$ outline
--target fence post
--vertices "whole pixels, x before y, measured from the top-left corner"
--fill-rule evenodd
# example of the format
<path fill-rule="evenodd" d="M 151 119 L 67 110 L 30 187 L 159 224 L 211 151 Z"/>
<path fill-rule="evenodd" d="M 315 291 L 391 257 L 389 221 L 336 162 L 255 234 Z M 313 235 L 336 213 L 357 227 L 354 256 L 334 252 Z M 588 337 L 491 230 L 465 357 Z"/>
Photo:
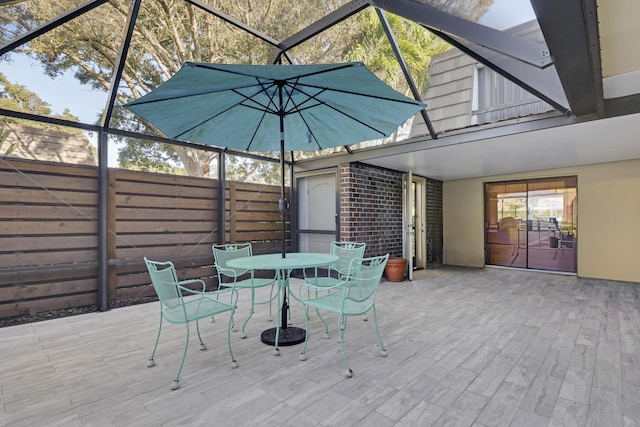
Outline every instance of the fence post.
<path fill-rule="evenodd" d="M 229 212 L 228 219 L 227 223 L 229 228 L 229 243 L 236 243 L 236 212 L 237 208 L 236 203 L 236 182 L 229 182 Z"/>
<path fill-rule="evenodd" d="M 97 306 L 100 311 L 106 311 L 109 309 L 108 280 L 108 274 L 109 268 L 108 264 L 107 243 L 108 234 L 107 215 L 108 191 L 108 134 L 100 129 L 98 141 L 98 158 L 97 181 L 98 211 L 98 272 L 97 295 Z"/>
<path fill-rule="evenodd" d="M 107 217 L 107 254 L 108 276 L 108 287 L 107 298 L 109 299 L 117 297 L 117 267 L 109 262 L 117 259 L 117 227 L 116 208 L 117 184 L 117 170 L 110 170 L 108 177 L 108 194 Z"/>

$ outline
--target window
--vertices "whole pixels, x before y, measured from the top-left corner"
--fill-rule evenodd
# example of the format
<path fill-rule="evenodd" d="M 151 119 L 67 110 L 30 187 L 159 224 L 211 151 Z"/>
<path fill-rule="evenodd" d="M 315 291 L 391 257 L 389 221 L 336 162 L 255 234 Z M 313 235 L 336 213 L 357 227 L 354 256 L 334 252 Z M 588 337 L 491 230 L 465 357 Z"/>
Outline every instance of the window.
<path fill-rule="evenodd" d="M 533 115 L 554 110 L 551 106 L 494 71 L 479 63 L 475 68 L 474 77 L 472 124 L 481 124 L 498 122 L 504 120 Z"/>

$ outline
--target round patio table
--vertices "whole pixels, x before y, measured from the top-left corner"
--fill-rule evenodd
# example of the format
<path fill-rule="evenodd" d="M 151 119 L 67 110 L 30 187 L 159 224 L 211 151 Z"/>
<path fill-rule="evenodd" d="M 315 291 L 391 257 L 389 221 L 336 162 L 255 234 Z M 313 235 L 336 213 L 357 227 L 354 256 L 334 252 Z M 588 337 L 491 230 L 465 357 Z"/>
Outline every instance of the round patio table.
<path fill-rule="evenodd" d="M 279 354 L 278 346 L 288 346 L 298 344 L 304 341 L 306 336 L 306 329 L 288 326 L 287 315 L 287 292 L 289 288 L 290 274 L 293 269 L 319 267 L 333 263 L 339 259 L 337 255 L 326 253 L 287 253 L 284 259 L 280 253 L 238 258 L 228 261 L 228 266 L 234 268 L 261 270 L 276 270 L 279 288 L 278 293 L 278 302 L 280 313 L 278 326 L 263 331 L 261 335 L 261 341 L 266 344 L 274 346 L 275 355 Z M 284 296 L 280 304 L 280 295 Z"/>

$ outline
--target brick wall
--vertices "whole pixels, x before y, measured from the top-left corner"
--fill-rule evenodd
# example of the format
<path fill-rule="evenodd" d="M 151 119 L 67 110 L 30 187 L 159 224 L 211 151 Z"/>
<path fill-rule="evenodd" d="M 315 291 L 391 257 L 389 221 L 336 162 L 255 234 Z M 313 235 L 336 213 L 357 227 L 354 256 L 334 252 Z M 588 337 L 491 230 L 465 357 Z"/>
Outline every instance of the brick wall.
<path fill-rule="evenodd" d="M 443 198 L 442 194 L 443 185 L 442 181 L 427 179 L 426 186 L 426 235 L 427 267 L 429 268 L 442 265 L 443 261 Z"/>
<path fill-rule="evenodd" d="M 364 241 L 367 245 L 365 256 L 376 256 L 388 253 L 393 257 L 402 257 L 402 172 L 395 171 L 358 163 L 345 163 L 340 166 L 340 239 L 346 241 Z M 442 264 L 442 182 L 428 179 L 427 185 L 427 263 L 429 267 Z"/>
<path fill-rule="evenodd" d="M 340 239 L 350 241 L 363 241 L 367 243 L 366 256 L 382 255 L 388 253 L 392 256 L 402 256 L 402 175 L 398 172 L 357 163 L 340 165 Z"/>

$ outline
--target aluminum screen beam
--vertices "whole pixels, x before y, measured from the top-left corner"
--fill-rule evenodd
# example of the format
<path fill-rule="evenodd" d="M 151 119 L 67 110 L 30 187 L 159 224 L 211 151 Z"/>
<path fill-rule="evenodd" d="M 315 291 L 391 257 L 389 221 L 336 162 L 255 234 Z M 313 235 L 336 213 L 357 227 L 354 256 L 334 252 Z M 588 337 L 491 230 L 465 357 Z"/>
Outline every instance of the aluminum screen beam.
<path fill-rule="evenodd" d="M 423 25 L 473 42 L 484 47 L 503 54 L 536 67 L 543 68 L 550 66 L 553 62 L 552 58 L 548 55 L 548 49 L 546 45 L 510 34 L 457 17 L 441 11 L 433 7 L 409 0 L 369 0 L 370 4 Z"/>
<path fill-rule="evenodd" d="M 526 64 L 484 48 L 454 37 L 431 28 L 426 28 L 467 54 L 539 98 L 565 114 L 569 114 L 571 110 L 554 65 L 543 69 Z"/>
<path fill-rule="evenodd" d="M 293 48 L 310 39 L 316 35 L 354 15 L 369 6 L 368 0 L 353 0 L 325 16 L 319 20 L 306 27 L 302 30 L 284 40 L 279 44 L 277 49 L 274 51 L 270 60 L 274 63 L 278 62 L 278 58 L 284 53 Z"/>
<path fill-rule="evenodd" d="M 531 0 L 532 6 L 537 16 L 540 27 L 554 58 L 557 71 L 572 112 L 578 116 L 596 114 L 601 117 L 604 115 L 604 106 L 600 49 L 596 0 Z"/>
<path fill-rule="evenodd" d="M 382 10 L 376 7 L 376 13 L 379 19 L 396 57 L 414 98 L 417 100 L 422 101 L 421 96 L 409 71 L 405 60 L 401 52 L 394 34 L 391 29 L 388 21 Z M 427 114 L 426 109 L 422 109 L 420 112 L 423 119 L 428 129 L 432 139 L 437 139 L 437 134 Z"/>
<path fill-rule="evenodd" d="M 109 1 L 110 0 L 92 0 L 70 11 L 55 18 L 40 26 L 35 28 L 24 35 L 0 47 L 0 56 L 1 56 L 21 45 L 28 42 L 41 35 L 60 26 L 81 15 Z"/>

